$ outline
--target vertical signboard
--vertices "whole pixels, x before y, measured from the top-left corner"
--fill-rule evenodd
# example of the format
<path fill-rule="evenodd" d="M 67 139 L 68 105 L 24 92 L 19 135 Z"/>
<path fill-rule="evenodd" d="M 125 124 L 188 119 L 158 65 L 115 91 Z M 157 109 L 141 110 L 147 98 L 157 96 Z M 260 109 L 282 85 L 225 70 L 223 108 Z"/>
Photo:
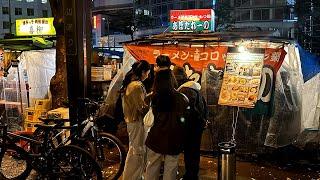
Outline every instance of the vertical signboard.
<path fill-rule="evenodd" d="M 64 25 L 66 44 L 66 54 L 69 55 L 76 55 L 77 53 L 77 40 L 76 33 L 77 29 L 76 22 L 76 17 L 75 0 L 69 0 L 67 1 L 63 1 L 64 3 L 63 7 L 64 17 Z"/>
<path fill-rule="evenodd" d="M 264 53 L 228 53 L 227 56 L 224 75 L 221 90 L 219 97 L 219 104 L 222 105 L 235 106 L 249 108 L 253 108 L 257 101 L 262 71 L 264 57 Z"/>

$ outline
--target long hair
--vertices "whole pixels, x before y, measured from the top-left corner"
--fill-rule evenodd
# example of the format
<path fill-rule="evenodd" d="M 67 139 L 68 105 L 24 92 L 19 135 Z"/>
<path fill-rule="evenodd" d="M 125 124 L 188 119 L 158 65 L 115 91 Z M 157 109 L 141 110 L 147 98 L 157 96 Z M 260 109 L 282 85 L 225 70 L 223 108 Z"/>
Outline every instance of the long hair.
<path fill-rule="evenodd" d="M 158 72 L 156 72 L 153 87 L 153 96 L 152 101 L 153 105 L 156 105 L 158 110 L 161 111 L 170 111 L 172 107 L 172 102 L 175 91 L 175 80 L 170 69 L 166 70 L 162 70 Z"/>
<path fill-rule="evenodd" d="M 142 73 L 147 71 L 150 70 L 150 65 L 147 61 L 143 60 L 141 60 L 136 62 L 131 66 L 131 70 L 125 75 L 120 91 L 123 92 L 131 82 L 131 81 L 136 80 L 141 80 L 142 74 Z"/>

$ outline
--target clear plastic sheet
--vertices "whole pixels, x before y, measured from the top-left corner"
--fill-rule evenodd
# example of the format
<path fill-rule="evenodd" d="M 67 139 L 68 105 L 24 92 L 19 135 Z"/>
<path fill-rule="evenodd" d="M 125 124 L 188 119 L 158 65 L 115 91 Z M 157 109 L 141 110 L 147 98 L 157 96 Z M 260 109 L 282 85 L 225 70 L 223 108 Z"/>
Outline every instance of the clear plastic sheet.
<path fill-rule="evenodd" d="M 123 80 L 125 75 L 131 68 L 132 64 L 136 61 L 132 55 L 124 48 L 123 65 L 121 69 L 120 68 L 116 75 L 112 80 L 109 87 L 107 96 L 105 100 L 105 103 L 109 105 L 107 114 L 113 117 L 114 115 L 114 113 L 116 102 L 119 96 L 119 90 L 121 89 L 122 83 Z"/>
<path fill-rule="evenodd" d="M 271 117 L 268 131 L 265 142 L 265 146 L 278 147 L 285 146 L 291 144 L 297 137 L 300 132 L 301 128 L 301 93 L 301 88 L 303 84 L 303 78 L 302 76 L 300 62 L 296 52 L 297 50 L 294 45 L 288 45 L 288 54 L 285 59 L 282 65 L 277 74 L 274 95 L 274 103 L 273 113 Z"/>
<path fill-rule="evenodd" d="M 34 102 L 32 101 L 35 99 L 40 99 L 49 98 L 49 88 L 51 79 L 54 75 L 56 71 L 56 49 L 46 49 L 48 50 L 26 51 L 22 52 L 20 57 L 20 61 L 19 65 L 26 73 L 28 79 L 27 79 L 29 87 L 29 96 L 30 106 L 33 106 Z"/>

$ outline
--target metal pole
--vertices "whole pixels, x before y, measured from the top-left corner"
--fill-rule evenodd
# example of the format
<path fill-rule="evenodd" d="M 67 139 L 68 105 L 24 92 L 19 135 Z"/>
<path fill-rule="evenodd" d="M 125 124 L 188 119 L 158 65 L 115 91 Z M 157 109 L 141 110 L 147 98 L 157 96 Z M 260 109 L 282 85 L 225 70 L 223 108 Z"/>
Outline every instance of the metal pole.
<path fill-rule="evenodd" d="M 236 144 L 231 142 L 223 142 L 218 144 L 219 149 L 218 164 L 218 180 L 236 180 L 236 157 L 235 150 Z"/>

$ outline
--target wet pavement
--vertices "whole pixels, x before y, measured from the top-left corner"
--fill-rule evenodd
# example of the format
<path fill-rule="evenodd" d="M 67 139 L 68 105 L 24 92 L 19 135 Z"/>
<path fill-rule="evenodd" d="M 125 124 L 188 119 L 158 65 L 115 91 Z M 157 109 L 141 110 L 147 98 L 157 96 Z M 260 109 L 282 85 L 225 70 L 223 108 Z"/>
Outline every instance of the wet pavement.
<path fill-rule="evenodd" d="M 320 180 L 320 165 L 312 167 L 307 166 L 301 167 L 290 167 L 290 164 L 286 166 L 281 167 L 276 165 L 272 165 L 267 162 L 259 162 L 261 163 L 253 162 L 246 162 L 237 160 L 236 165 L 236 174 L 237 180 L 248 180 L 246 179 L 255 180 L 268 180 L 272 179 L 287 180 L 299 180 L 297 179 L 306 180 Z M 201 157 L 199 177 L 200 180 L 206 180 L 217 179 L 217 175 L 218 163 L 217 158 Z M 179 165 L 179 174 L 183 174 L 184 168 L 183 161 L 181 157 Z"/>

